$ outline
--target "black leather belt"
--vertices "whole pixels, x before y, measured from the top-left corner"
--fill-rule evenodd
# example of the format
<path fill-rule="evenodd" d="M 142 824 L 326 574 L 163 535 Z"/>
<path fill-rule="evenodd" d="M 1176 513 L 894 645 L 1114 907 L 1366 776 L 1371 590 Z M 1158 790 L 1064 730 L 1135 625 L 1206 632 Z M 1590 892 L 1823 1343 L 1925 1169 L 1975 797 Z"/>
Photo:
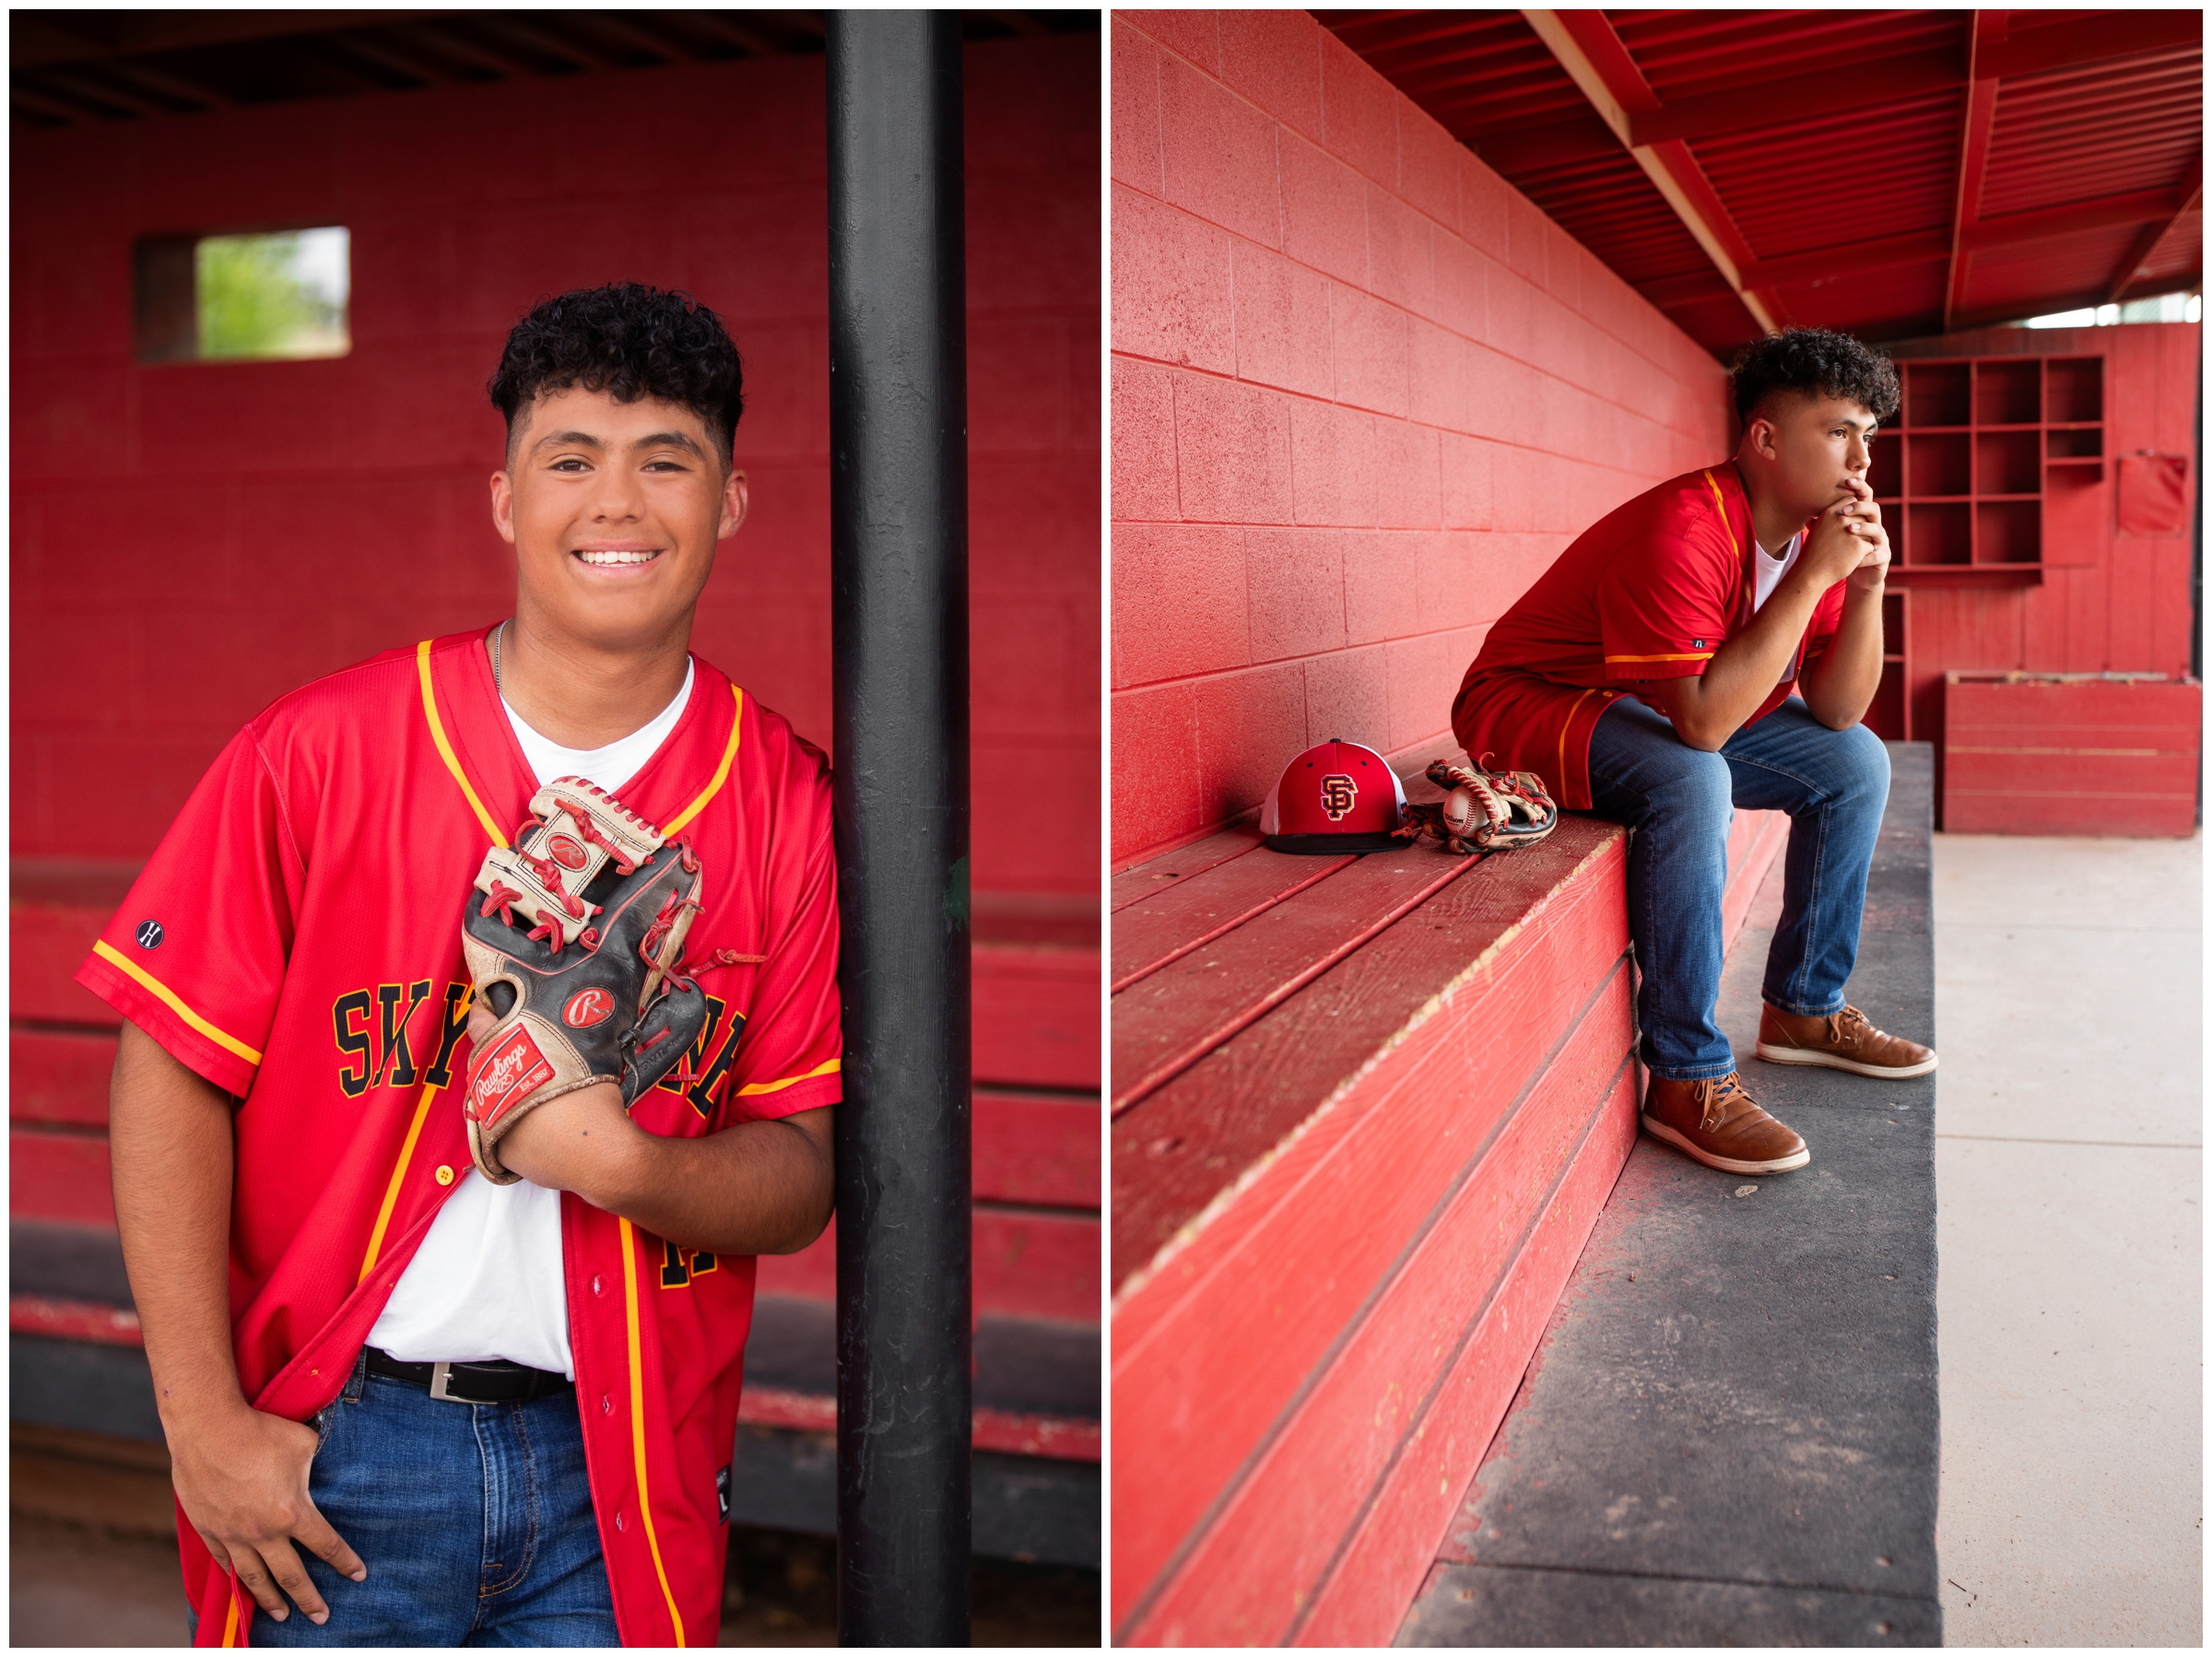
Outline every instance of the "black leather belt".
<path fill-rule="evenodd" d="M 434 1399 L 472 1404 L 518 1403 L 572 1390 L 573 1382 L 561 1373 L 538 1369 L 502 1359 L 448 1363 L 409 1362 L 394 1359 L 379 1348 L 367 1347 L 368 1373 L 426 1386 Z"/>

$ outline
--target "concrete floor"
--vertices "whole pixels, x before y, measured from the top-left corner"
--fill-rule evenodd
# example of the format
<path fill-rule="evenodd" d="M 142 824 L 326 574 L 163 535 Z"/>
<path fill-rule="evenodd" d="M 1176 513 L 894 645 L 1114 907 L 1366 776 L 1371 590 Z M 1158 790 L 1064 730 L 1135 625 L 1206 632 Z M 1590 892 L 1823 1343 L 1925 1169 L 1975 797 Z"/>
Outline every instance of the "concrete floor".
<path fill-rule="evenodd" d="M 1942 1442 L 1939 1540 L 1947 1644 L 2198 1646 L 2203 1632 L 2202 1377 L 2202 841 L 1936 835 L 1934 852 L 1939 1089 L 1936 1146 Z"/>

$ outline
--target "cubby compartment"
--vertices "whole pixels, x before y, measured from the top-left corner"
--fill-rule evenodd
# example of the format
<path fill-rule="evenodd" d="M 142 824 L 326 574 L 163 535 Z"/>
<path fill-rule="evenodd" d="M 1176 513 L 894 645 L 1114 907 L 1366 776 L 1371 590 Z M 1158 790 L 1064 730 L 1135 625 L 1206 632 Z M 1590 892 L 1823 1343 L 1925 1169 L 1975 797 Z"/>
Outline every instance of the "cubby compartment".
<path fill-rule="evenodd" d="M 2101 422 L 2103 418 L 2103 360 L 2102 357 L 2075 358 L 2055 358 L 2049 361 L 2049 406 L 2046 418 L 2053 424 Z"/>
<path fill-rule="evenodd" d="M 1975 464 L 1974 492 L 1977 496 L 2037 494 L 2041 483 L 2039 433 L 2035 431 L 1982 433 L 1975 436 Z"/>
<path fill-rule="evenodd" d="M 2041 502 L 2038 500 L 1980 502 L 1976 506 L 1979 555 L 1976 561 L 1983 564 L 2029 564 L 2041 561 Z"/>
<path fill-rule="evenodd" d="M 1885 591 L 1882 601 L 1882 614 L 1885 658 L 1901 657 L 1904 647 L 1906 594 L 1901 592 Z"/>
<path fill-rule="evenodd" d="M 2041 419 L 2041 360 L 2035 358 L 2022 360 L 1985 360 L 1974 364 L 1974 423 L 1981 426 L 2033 425 Z"/>
<path fill-rule="evenodd" d="M 2100 427 L 2084 429 L 2053 429 L 2046 433 L 2048 458 L 2054 461 L 2101 458 L 2103 452 L 2103 432 Z"/>
<path fill-rule="evenodd" d="M 1972 507 L 1965 503 L 1941 503 L 1937 504 L 1909 504 L 1906 509 L 1908 562 L 1915 566 L 1964 565 L 1971 561 Z"/>
<path fill-rule="evenodd" d="M 1909 363 L 1905 365 L 1905 425 L 1916 428 L 1970 425 L 1970 365 L 1963 363 Z"/>
<path fill-rule="evenodd" d="M 1971 439 L 1967 433 L 1910 434 L 1904 440 L 1907 449 L 1907 493 L 1913 498 L 1966 496 L 1971 493 Z"/>
<path fill-rule="evenodd" d="M 1902 440 L 1884 432 L 1869 445 L 1870 464 L 1868 480 L 1877 499 L 1890 500 L 1899 498 L 1902 492 L 1901 456 Z"/>

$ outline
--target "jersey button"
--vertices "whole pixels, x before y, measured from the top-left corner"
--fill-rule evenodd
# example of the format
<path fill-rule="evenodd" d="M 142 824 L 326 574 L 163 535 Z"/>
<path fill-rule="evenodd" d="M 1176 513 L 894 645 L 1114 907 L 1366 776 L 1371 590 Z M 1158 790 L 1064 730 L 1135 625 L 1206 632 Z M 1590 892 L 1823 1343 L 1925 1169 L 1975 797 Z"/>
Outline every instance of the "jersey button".
<path fill-rule="evenodd" d="M 592 1290 L 595 1296 L 603 1295 L 604 1291 L 603 1278 L 595 1274 L 592 1280 Z"/>
<path fill-rule="evenodd" d="M 608 1394 L 603 1393 L 602 1398 L 603 1414 L 611 1414 L 611 1398 Z"/>
<path fill-rule="evenodd" d="M 453 1168 L 449 1165 L 441 1165 L 435 1169 L 434 1178 L 441 1186 L 449 1186 L 453 1184 L 456 1176 Z"/>

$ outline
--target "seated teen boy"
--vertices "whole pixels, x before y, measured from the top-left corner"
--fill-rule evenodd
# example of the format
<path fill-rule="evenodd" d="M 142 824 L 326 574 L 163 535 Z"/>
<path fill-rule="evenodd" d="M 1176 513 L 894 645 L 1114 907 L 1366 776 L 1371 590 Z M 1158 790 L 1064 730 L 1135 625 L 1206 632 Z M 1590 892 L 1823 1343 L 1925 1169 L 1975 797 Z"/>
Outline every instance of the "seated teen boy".
<path fill-rule="evenodd" d="M 841 1096 L 836 902 L 824 758 L 687 646 L 716 549 L 747 511 L 732 441 L 742 406 L 739 357 L 715 317 L 681 296 L 624 284 L 547 300 L 514 329 L 489 390 L 509 425 L 506 467 L 490 479 L 492 520 L 516 553 L 516 608 L 509 620 L 387 652 L 288 695 L 251 722 L 215 761 L 78 975 L 126 1018 L 112 1090 L 113 1183 L 120 1232 L 172 1461 L 186 1581 L 198 1645 L 712 1644 L 721 1604 L 731 1454 L 757 1253 L 800 1250 L 822 1231 L 831 1205 L 830 1107 Z M 606 1082 L 544 1102 L 498 1144 L 520 1183 L 492 1184 L 473 1167 L 463 1116 L 474 987 L 462 963 L 461 912 L 487 849 L 517 832 L 542 781 L 582 775 L 696 852 L 705 899 L 685 953 L 710 1006 L 708 1026 L 673 1072 L 626 1109 Z"/>
<path fill-rule="evenodd" d="M 1811 1160 L 1804 1140 L 1751 1101 L 1714 1016 L 1723 967 L 1723 898 L 1733 807 L 1789 813 L 1783 909 L 1766 968 L 1758 1056 L 1894 1079 L 1934 1069 L 1932 1051 L 1877 1030 L 1843 996 L 1855 958 L 1868 868 L 1886 803 L 1889 770 L 1884 746 L 1859 723 L 1877 686 L 1883 654 L 1881 601 L 1890 546 L 1865 478 L 1877 422 L 1894 415 L 1900 397 L 1894 367 L 1857 341 L 1828 330 L 1798 329 L 1759 341 L 1738 358 L 1733 391 L 1744 434 L 1735 458 L 1649 489 L 1583 533 L 1492 628 L 1453 704 L 1453 731 L 1470 756 L 1540 774 L 1563 807 L 1591 810 L 1633 826 L 1628 869 L 1629 922 L 1640 969 L 1641 1058 L 1650 1072 L 1643 1126 L 1703 1163 L 1735 1173 L 1781 1172 Z"/>

